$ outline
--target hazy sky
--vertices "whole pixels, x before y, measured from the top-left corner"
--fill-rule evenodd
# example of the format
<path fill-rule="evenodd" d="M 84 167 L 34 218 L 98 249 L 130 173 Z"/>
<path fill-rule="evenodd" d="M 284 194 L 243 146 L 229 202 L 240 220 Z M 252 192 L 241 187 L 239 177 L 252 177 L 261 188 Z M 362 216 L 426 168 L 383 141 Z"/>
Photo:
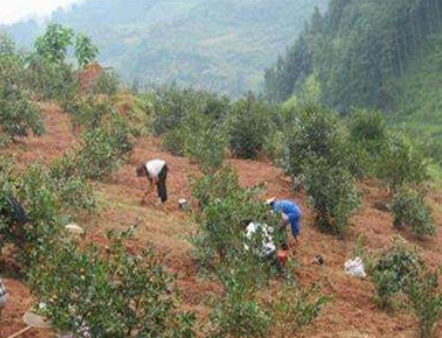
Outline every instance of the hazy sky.
<path fill-rule="evenodd" d="M 75 2 L 77 2 L 80 0 L 3 0 L 1 5 L 0 14 L 0 23 L 12 23 L 24 18 L 32 17 L 37 16 L 41 18 L 50 14 L 51 12 L 59 7 L 65 7 Z"/>

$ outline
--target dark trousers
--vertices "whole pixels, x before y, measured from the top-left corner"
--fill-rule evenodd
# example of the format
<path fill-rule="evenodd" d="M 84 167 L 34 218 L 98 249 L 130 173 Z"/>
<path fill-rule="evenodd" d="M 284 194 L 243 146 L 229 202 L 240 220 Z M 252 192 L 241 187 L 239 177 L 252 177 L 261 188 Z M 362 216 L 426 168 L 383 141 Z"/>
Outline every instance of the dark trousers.
<path fill-rule="evenodd" d="M 167 191 L 166 182 L 168 169 L 167 165 L 165 165 L 158 175 L 157 190 L 158 197 L 161 199 L 162 203 L 166 202 L 168 198 Z"/>

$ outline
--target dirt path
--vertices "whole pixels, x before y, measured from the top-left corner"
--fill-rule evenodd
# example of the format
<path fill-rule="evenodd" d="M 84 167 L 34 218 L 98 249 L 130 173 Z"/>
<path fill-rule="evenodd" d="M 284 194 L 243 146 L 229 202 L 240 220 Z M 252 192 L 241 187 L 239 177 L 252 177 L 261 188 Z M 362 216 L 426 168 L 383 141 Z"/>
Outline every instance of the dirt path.
<path fill-rule="evenodd" d="M 331 301 L 315 324 L 298 335 L 300 337 L 342 337 L 346 338 L 379 337 L 414 337 L 416 324 L 409 312 L 400 309 L 393 315 L 378 310 L 373 301 L 374 289 L 369 280 L 360 280 L 346 276 L 343 271 L 344 262 L 353 257 L 358 238 L 363 238 L 364 246 L 370 250 L 380 249 L 391 243 L 394 237 L 402 234 L 393 229 L 391 215 L 372 208 L 374 202 L 385 198 L 385 192 L 372 182 L 360 186 L 364 198 L 361 208 L 351 221 L 352 225 L 345 241 L 319 232 L 312 224 L 312 216 L 306 204 L 305 196 L 293 193 L 290 181 L 281 170 L 267 163 L 239 160 L 229 160 L 238 172 L 241 183 L 246 186 L 264 183 L 266 196 L 274 196 L 295 199 L 301 206 L 304 213 L 301 239 L 296 256 L 299 267 L 296 271 L 297 282 L 305 287 L 316 281 L 322 286 L 322 290 L 331 297 Z M 151 244 L 164 258 L 165 267 L 177 275 L 177 284 L 183 296 L 183 307 L 197 312 L 200 317 L 205 317 L 210 310 L 205 303 L 206 297 L 219 294 L 220 287 L 198 277 L 198 268 L 192 258 L 191 238 L 197 227 L 178 207 L 178 198 L 190 198 L 189 175 L 197 173 L 197 167 L 184 158 L 175 157 L 161 151 L 156 140 L 144 139 L 137 143 L 131 161 L 112 176 L 108 182 L 96 184 L 99 207 L 98 214 L 83 222 L 89 232 L 89 236 L 98 242 L 103 241 L 106 231 L 112 229 L 125 229 L 139 219 L 143 220 L 136 233 L 133 250 Z M 41 138 L 29 138 L 10 148 L 7 152 L 14 153 L 20 165 L 28 164 L 37 159 L 47 162 L 54 157 L 59 156 L 76 142 L 67 116 L 52 106 L 47 106 L 47 134 Z M 140 203 L 147 185 L 147 180 L 135 178 L 134 166 L 139 162 L 156 157 L 164 158 L 171 165 L 168 185 L 170 192 L 169 202 L 164 206 Z M 33 301 L 24 285 L 11 279 L 5 279 L 11 298 L 0 329 L 0 338 L 22 327 L 21 316 Z M 435 265 L 442 260 L 442 249 L 437 245 L 442 239 L 442 230 L 439 226 L 437 238 L 420 242 L 408 236 L 404 236 L 421 247 L 424 256 Z M 324 257 L 325 265 L 320 267 L 312 262 L 318 253 Z M 442 213 L 435 207 L 437 224 L 442 224 Z M 25 337 L 45 337 L 33 331 Z M 155 195 L 153 191 L 148 200 L 155 201 Z M 273 287 L 278 288 L 278 283 Z"/>

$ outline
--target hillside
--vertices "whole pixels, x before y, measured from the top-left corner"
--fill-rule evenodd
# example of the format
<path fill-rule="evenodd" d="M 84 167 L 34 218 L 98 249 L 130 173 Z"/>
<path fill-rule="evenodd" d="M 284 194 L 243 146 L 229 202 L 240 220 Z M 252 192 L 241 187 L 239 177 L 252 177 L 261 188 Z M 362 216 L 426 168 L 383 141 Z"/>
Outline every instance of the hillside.
<path fill-rule="evenodd" d="M 167 1 L 135 1 L 87 0 L 65 11 L 59 10 L 53 14 L 51 20 L 71 27 L 78 31 L 85 31 L 91 35 L 101 50 L 101 63 L 115 67 L 123 78 L 130 82 L 135 81 L 140 84 L 162 84 L 174 82 L 180 85 L 193 86 L 236 96 L 248 90 L 258 89 L 262 83 L 262 72 L 275 61 L 275 55 L 284 51 L 287 45 L 296 38 L 316 6 L 324 10 L 328 0 L 264 1 L 246 0 L 242 1 L 220 0 L 188 0 L 181 2 L 174 2 L 172 7 Z M 34 38 L 42 32 L 43 28 L 31 21 L 24 23 L 19 23 L 5 28 L 19 44 L 28 46 Z"/>
<path fill-rule="evenodd" d="M 370 0 L 366 1 L 348 0 L 332 0 L 326 13 L 315 12 L 309 24 L 295 43 L 279 60 L 277 64 L 266 72 L 266 93 L 270 100 L 282 102 L 294 95 L 301 99 L 313 84 L 320 88 L 320 93 L 313 99 L 318 99 L 323 103 L 344 113 L 349 111 L 351 106 L 384 109 L 392 109 L 397 81 L 410 79 L 410 86 L 416 86 L 417 82 L 412 82 L 407 73 L 417 54 L 421 54 L 427 44 L 436 43 L 431 36 L 441 30 L 442 12 L 440 1 L 430 0 L 408 0 L 388 1 Z"/>
<path fill-rule="evenodd" d="M 374 208 L 373 203 L 385 197 L 385 191 L 373 181 L 362 184 L 360 188 L 364 195 L 363 204 L 357 215 L 351 221 L 351 227 L 345 241 L 320 232 L 312 223 L 313 218 L 304 195 L 292 192 L 290 179 L 269 163 L 243 160 L 228 160 L 237 169 L 242 185 L 247 186 L 263 183 L 265 187 L 264 197 L 273 195 L 296 200 L 302 207 L 305 215 L 300 245 L 292 259 L 296 260 L 296 277 L 299 285 L 307 286 L 314 282 L 318 282 L 324 292 L 333 299 L 313 326 L 302 332 L 296 337 L 334 337 L 351 338 L 374 337 L 415 337 L 415 321 L 408 311 L 400 310 L 394 316 L 378 309 L 373 301 L 373 287 L 369 280 L 361 280 L 344 275 L 343 263 L 353 256 L 361 242 L 368 252 L 379 250 L 390 244 L 398 233 L 391 225 L 391 216 Z M 137 219 L 143 220 L 135 235 L 133 250 L 139 250 L 151 243 L 157 252 L 165 254 L 163 264 L 178 276 L 176 283 L 183 296 L 182 308 L 196 312 L 200 323 L 207 317 L 210 310 L 208 301 L 219 296 L 220 285 L 198 274 L 198 264 L 193 258 L 191 240 L 196 230 L 196 224 L 178 208 L 177 199 L 183 197 L 190 198 L 188 175 L 196 173 L 198 169 L 184 158 L 172 156 L 162 151 L 158 140 L 150 138 L 138 139 L 131 161 L 119 170 L 105 183 L 95 183 L 95 189 L 99 199 L 99 213 L 82 219 L 78 222 L 88 230 L 86 239 L 104 245 L 106 231 L 112 229 L 124 230 Z M 25 167 L 37 160 L 48 163 L 73 146 L 78 136 L 71 130 L 69 116 L 52 104 L 44 105 L 47 133 L 39 138 L 31 137 L 9 147 L 7 153 L 14 153 L 18 167 Z M 133 168 L 141 159 L 161 157 L 167 160 L 171 165 L 170 186 L 171 193 L 170 202 L 163 207 L 150 204 L 140 204 L 146 182 L 135 177 Z M 2 272 L 11 295 L 11 303 L 4 312 L 0 329 L 0 336 L 5 337 L 25 327 L 21 320 L 23 312 L 31 306 L 33 299 L 29 294 L 26 284 L 16 278 L 14 262 L 4 256 L 1 263 Z M 437 237 L 418 243 L 411 237 L 406 237 L 409 241 L 420 245 L 424 257 L 436 266 L 442 258 L 442 250 L 439 244 L 442 239 L 442 227 L 438 226 Z M 47 337 L 47 330 L 31 330 L 22 336 L 28 338 Z M 264 296 L 269 300 L 272 293 L 278 290 L 280 281 L 272 281 L 271 291 Z M 317 254 L 323 255 L 326 263 L 321 267 L 314 263 Z M 442 224 L 442 209 L 434 207 L 438 225 Z M 434 203 L 441 200 L 441 194 L 433 193 L 431 199 Z M 280 337 L 276 332 L 272 337 Z"/>
<path fill-rule="evenodd" d="M 403 77 L 397 82 L 397 89 L 394 99 L 394 109 L 389 112 L 391 121 L 395 125 L 402 126 L 413 135 L 425 135 L 436 140 L 441 144 L 442 140 L 442 80 L 439 75 L 442 68 L 442 33 L 435 34 L 430 38 L 422 52 L 418 52 L 410 62 Z"/>

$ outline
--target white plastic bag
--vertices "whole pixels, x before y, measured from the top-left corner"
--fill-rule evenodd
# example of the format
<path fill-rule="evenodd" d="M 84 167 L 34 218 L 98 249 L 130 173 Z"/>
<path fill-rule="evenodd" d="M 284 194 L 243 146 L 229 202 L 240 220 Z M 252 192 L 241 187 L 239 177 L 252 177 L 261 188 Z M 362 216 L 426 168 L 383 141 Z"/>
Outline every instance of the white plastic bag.
<path fill-rule="evenodd" d="M 359 257 L 354 258 L 356 259 L 346 261 L 344 266 L 346 274 L 352 276 L 360 278 L 365 278 L 366 274 L 364 268 L 364 264 L 361 258 Z"/>

